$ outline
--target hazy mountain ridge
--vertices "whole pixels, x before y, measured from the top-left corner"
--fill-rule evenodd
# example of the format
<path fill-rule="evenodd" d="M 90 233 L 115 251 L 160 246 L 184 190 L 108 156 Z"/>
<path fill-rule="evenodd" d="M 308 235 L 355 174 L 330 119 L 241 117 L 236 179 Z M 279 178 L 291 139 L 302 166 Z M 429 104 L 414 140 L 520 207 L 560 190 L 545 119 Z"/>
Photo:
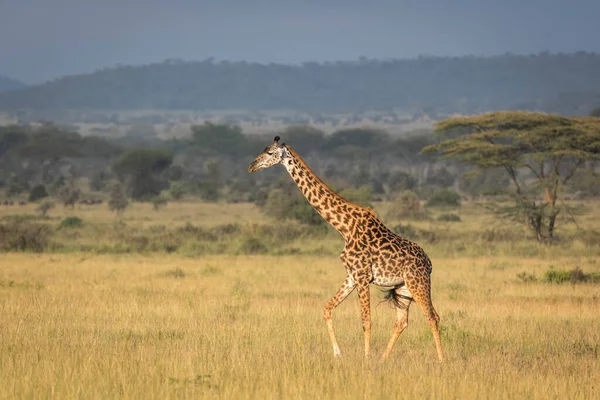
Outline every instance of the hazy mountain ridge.
<path fill-rule="evenodd" d="M 24 88 L 27 86 L 23 83 L 17 80 L 4 76 L 0 76 L 0 92 Z"/>
<path fill-rule="evenodd" d="M 528 109 L 569 114 L 584 114 L 600 103 L 600 54 L 579 52 L 571 54 L 506 55 L 494 57 L 423 57 L 407 60 L 361 60 L 352 62 L 306 63 L 301 65 L 263 64 L 240 62 L 215 62 L 211 59 L 200 62 L 169 60 L 162 63 L 139 66 L 118 66 L 83 75 L 74 75 L 7 93 L 0 93 L 0 110 L 35 109 L 89 109 L 112 110 L 156 109 L 171 110 L 276 109 L 292 109 L 318 111 L 418 108 L 434 113 L 464 112 L 471 113 L 497 109 Z"/>

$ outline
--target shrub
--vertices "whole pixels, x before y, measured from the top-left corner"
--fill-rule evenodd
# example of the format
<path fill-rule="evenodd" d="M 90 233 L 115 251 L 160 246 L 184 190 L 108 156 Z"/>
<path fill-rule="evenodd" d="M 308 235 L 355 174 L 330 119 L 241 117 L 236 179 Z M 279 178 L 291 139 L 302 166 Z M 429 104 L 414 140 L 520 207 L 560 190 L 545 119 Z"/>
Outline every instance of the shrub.
<path fill-rule="evenodd" d="M 526 283 L 532 283 L 537 282 L 537 279 L 535 275 L 527 273 L 528 272 L 522 272 L 518 274 L 517 273 L 517 277 L 521 282 Z"/>
<path fill-rule="evenodd" d="M 80 218 L 76 217 L 68 217 L 63 219 L 59 225 L 58 229 L 69 228 L 78 228 L 83 226 L 83 222 Z"/>
<path fill-rule="evenodd" d="M 184 196 L 185 192 L 184 186 L 181 182 L 176 182 L 171 184 L 169 191 L 169 194 L 173 200 L 179 200 Z"/>
<path fill-rule="evenodd" d="M 268 250 L 266 246 L 259 239 L 254 237 L 250 237 L 245 239 L 242 243 L 239 250 L 243 254 L 265 254 Z"/>
<path fill-rule="evenodd" d="M 460 216 L 459 216 L 456 214 L 441 214 L 437 219 L 439 220 L 437 221 L 452 222 L 460 222 L 461 220 Z"/>
<path fill-rule="evenodd" d="M 120 183 L 114 183 L 110 190 L 110 197 L 108 203 L 109 209 L 116 212 L 118 214 L 122 213 L 127 206 L 128 205 L 128 201 L 126 197 L 124 189 Z"/>
<path fill-rule="evenodd" d="M 24 251 L 43 252 L 48 245 L 52 231 L 47 225 L 37 223 L 18 221 L 17 220 L 4 224 L 0 224 L 0 251 Z"/>
<path fill-rule="evenodd" d="M 157 196 L 152 199 L 153 210 L 157 211 L 158 210 L 162 207 L 166 206 L 168 202 L 166 198 L 161 196 Z"/>
<path fill-rule="evenodd" d="M 162 276 L 167 277 L 174 278 L 178 279 L 185 278 L 187 274 L 186 274 L 184 270 L 179 267 L 175 268 L 167 271 L 162 274 Z"/>
<path fill-rule="evenodd" d="M 286 190 L 287 186 L 281 189 L 274 189 L 269 192 L 268 198 L 262 210 L 266 214 L 277 219 L 294 219 L 302 223 L 310 225 L 319 225 L 325 222 L 322 218 L 312 207 L 302 195 L 295 190 Z"/>
<path fill-rule="evenodd" d="M 31 203 L 49 196 L 45 186 L 41 184 L 35 186 L 30 190 L 28 199 Z"/>
<path fill-rule="evenodd" d="M 65 207 L 69 206 L 73 208 L 80 196 L 80 190 L 72 185 L 68 185 L 70 186 L 65 186 L 58 190 L 57 194 L 59 198 L 62 202 Z"/>
<path fill-rule="evenodd" d="M 571 270 L 565 270 L 555 269 L 552 265 L 544 274 L 541 279 L 541 282 L 558 284 L 567 283 L 600 283 L 600 273 L 584 273 L 578 266 Z"/>
<path fill-rule="evenodd" d="M 461 200 L 460 195 L 456 191 L 449 189 L 442 189 L 435 192 L 426 204 L 427 207 L 456 207 L 460 206 Z"/>
<path fill-rule="evenodd" d="M 43 203 L 39 205 L 37 209 L 39 210 L 43 217 L 45 217 L 48 211 L 54 207 L 54 203 L 50 201 L 44 201 Z"/>

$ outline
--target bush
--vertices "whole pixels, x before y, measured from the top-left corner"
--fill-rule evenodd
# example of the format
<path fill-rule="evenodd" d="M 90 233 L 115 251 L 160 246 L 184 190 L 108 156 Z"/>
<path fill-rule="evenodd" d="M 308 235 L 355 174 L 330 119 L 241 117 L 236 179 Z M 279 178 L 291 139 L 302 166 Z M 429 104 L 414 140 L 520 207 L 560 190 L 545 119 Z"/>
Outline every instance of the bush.
<path fill-rule="evenodd" d="M 116 212 L 118 214 L 122 213 L 127 206 L 128 202 L 124 189 L 120 183 L 115 183 L 110 190 L 110 197 L 108 203 L 109 209 Z"/>
<path fill-rule="evenodd" d="M 427 207 L 456 207 L 460 206 L 461 202 L 460 195 L 456 191 L 449 189 L 442 189 L 435 192 L 426 204 Z"/>
<path fill-rule="evenodd" d="M 57 194 L 59 198 L 62 202 L 65 207 L 68 206 L 74 207 L 80 196 L 80 190 L 72 185 L 68 185 L 70 186 L 65 186 L 58 190 Z"/>
<path fill-rule="evenodd" d="M 267 253 L 268 249 L 259 239 L 254 237 L 249 238 L 245 239 L 240 247 L 240 253 L 245 254 L 263 254 Z"/>
<path fill-rule="evenodd" d="M 584 273 L 578 266 L 571 270 L 563 270 L 555 269 L 552 265 L 549 270 L 545 272 L 541 279 L 542 282 L 549 283 L 559 284 L 566 283 L 600 283 L 600 273 Z"/>
<path fill-rule="evenodd" d="M 41 199 L 48 197 L 48 193 L 44 185 L 40 184 L 35 186 L 30 190 L 28 199 L 30 202 L 34 202 Z"/>
<path fill-rule="evenodd" d="M 295 190 L 287 190 L 285 187 L 281 189 L 274 189 L 270 191 L 266 202 L 262 209 L 265 214 L 277 219 L 294 219 L 302 223 L 310 225 L 319 225 L 325 222 L 323 218 L 317 213 L 303 196 Z"/>
<path fill-rule="evenodd" d="M 76 217 L 68 217 L 63 219 L 59 225 L 58 229 L 69 228 L 78 228 L 83 226 L 83 222 L 80 218 Z"/>
<path fill-rule="evenodd" d="M 460 222 L 461 220 L 460 216 L 459 216 L 455 214 L 441 214 L 437 219 L 439 220 L 437 221 L 452 222 Z"/>
<path fill-rule="evenodd" d="M 50 201 L 44 201 L 43 203 L 39 205 L 38 210 L 42 215 L 43 216 L 45 217 L 48 211 L 54 207 L 54 203 Z"/>
<path fill-rule="evenodd" d="M 176 182 L 171 184 L 169 191 L 169 194 L 173 200 L 179 200 L 184 196 L 185 192 L 184 185 L 178 182 Z"/>
<path fill-rule="evenodd" d="M 157 196 L 152 199 L 153 210 L 157 211 L 158 210 L 162 207 L 166 206 L 168 202 L 166 198 L 161 196 Z"/>
<path fill-rule="evenodd" d="M 24 251 L 43 252 L 48 245 L 52 231 L 47 225 L 38 223 L 19 221 L 14 221 L 4 224 L 0 224 L 0 251 Z"/>

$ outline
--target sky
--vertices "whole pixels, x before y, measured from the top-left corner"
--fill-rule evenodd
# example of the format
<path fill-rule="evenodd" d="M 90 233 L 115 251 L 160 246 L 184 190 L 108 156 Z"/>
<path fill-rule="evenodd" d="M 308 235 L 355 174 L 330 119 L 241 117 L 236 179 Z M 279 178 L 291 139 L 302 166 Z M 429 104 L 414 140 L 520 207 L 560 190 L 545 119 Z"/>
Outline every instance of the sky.
<path fill-rule="evenodd" d="M 550 52 L 600 51 L 600 0 L 409 0 L 114 0 L 0 0 L 0 74 L 32 84 L 54 79 L 66 75 L 88 73 L 118 64 L 135 65 L 161 62 L 166 59 L 201 60 L 211 57 L 220 60 L 294 64 L 311 61 L 355 60 L 362 56 L 381 59 L 412 58 L 422 55 L 445 56 L 519 54 Z"/>

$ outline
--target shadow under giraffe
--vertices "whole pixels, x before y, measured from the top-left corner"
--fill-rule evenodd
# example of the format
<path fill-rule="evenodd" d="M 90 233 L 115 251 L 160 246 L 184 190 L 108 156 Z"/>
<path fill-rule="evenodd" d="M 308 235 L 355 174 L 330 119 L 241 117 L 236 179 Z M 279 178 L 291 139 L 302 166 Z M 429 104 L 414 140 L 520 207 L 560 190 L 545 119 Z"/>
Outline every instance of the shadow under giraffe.
<path fill-rule="evenodd" d="M 345 245 L 340 258 L 348 275 L 338 291 L 326 305 L 323 312 L 333 347 L 334 356 L 340 356 L 341 352 L 336 337 L 332 320 L 332 311 L 356 289 L 359 297 L 364 335 L 365 358 L 370 356 L 371 317 L 369 284 L 378 286 L 388 288 L 388 296 L 395 308 L 396 314 L 392 336 L 382 356 L 382 361 L 388 357 L 400 335 L 408 324 L 408 314 L 410 305 L 414 301 L 419 305 L 429 323 L 436 346 L 439 362 L 443 361 L 443 356 L 439 331 L 439 317 L 432 304 L 430 277 L 432 266 L 430 259 L 418 244 L 400 237 L 387 228 L 379 219 L 372 209 L 345 200 L 325 184 L 290 146 L 279 143 L 280 137 L 276 136 L 273 143 L 265 148 L 249 166 L 248 171 L 253 172 L 279 164 L 284 166 L 300 190 L 314 209 L 344 237 Z"/>

